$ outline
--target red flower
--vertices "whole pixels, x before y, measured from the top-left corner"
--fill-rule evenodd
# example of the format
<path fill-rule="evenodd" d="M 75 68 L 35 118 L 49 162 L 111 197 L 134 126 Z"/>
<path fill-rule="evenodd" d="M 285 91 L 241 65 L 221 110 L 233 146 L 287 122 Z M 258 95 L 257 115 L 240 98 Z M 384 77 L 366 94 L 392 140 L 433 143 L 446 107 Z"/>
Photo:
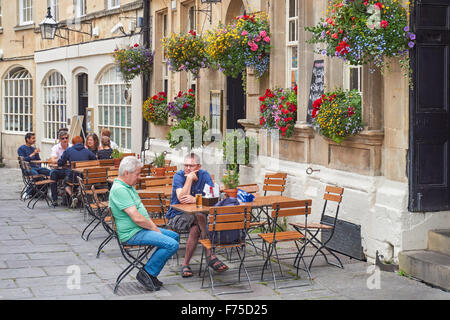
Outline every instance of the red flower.
<path fill-rule="evenodd" d="M 387 28 L 388 24 L 389 25 L 388 21 L 384 20 L 383 19 L 380 23 L 380 26 L 383 28 Z"/>
<path fill-rule="evenodd" d="M 283 95 L 281 98 L 282 102 L 283 101 L 286 99 Z"/>
<path fill-rule="evenodd" d="M 354 107 L 348 107 L 347 111 L 348 115 L 348 117 L 351 117 L 354 113 L 355 115 L 354 108 Z"/>
<path fill-rule="evenodd" d="M 191 93 L 193 92 L 193 89 L 189 89 L 188 92 Z"/>
<path fill-rule="evenodd" d="M 379 8 L 381 10 L 383 6 L 383 4 L 379 2 L 375 3 L 375 6 Z"/>
<path fill-rule="evenodd" d="M 137 42 L 134 46 L 134 47 L 138 47 L 139 45 Z"/>
<path fill-rule="evenodd" d="M 196 36 L 196 32 L 194 30 L 190 30 L 189 33 L 194 36 Z"/>
<path fill-rule="evenodd" d="M 156 96 L 155 94 L 152 98 L 153 100 L 157 100 L 158 98 L 157 94 Z"/>
<path fill-rule="evenodd" d="M 260 98 L 259 96 L 259 101 L 264 102 L 266 98 L 265 96 L 261 96 Z"/>

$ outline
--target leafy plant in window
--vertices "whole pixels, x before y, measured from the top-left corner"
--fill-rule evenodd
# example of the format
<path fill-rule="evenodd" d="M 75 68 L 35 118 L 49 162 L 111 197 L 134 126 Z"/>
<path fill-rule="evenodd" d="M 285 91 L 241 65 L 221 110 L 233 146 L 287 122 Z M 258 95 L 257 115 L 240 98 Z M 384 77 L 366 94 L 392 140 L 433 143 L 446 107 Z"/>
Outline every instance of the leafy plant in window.
<path fill-rule="evenodd" d="M 313 124 L 320 134 L 340 144 L 346 137 L 356 134 L 363 130 L 361 104 L 361 96 L 356 90 L 346 91 L 338 89 L 335 91 L 323 94 L 322 97 L 314 101 L 312 114 Z"/>
<path fill-rule="evenodd" d="M 275 130 L 279 130 L 282 137 L 290 137 L 293 133 L 296 120 L 297 102 L 297 85 L 292 89 L 286 89 L 278 88 L 273 90 L 267 89 L 264 95 L 259 98 L 260 102 L 260 124 L 264 129 Z"/>
<path fill-rule="evenodd" d="M 168 106 L 167 106 L 170 116 L 179 121 L 185 119 L 194 117 L 195 113 L 195 105 L 196 101 L 194 91 L 190 88 L 186 94 L 180 91 L 173 101 L 169 102 Z"/>
<path fill-rule="evenodd" d="M 122 76 L 126 83 L 129 84 L 132 79 L 137 76 L 141 74 L 149 74 L 152 72 L 153 64 L 153 60 L 154 56 L 151 50 L 145 48 L 136 43 L 135 45 L 124 49 L 115 49 L 113 55 L 116 62 L 119 66 Z"/>
<path fill-rule="evenodd" d="M 163 39 L 162 42 L 167 54 L 169 67 L 171 71 L 191 71 L 195 79 L 199 78 L 200 69 L 209 67 L 209 63 L 205 54 L 205 43 L 202 37 L 197 36 L 195 31 L 191 30 L 188 34 L 173 34 L 169 37 Z"/>
<path fill-rule="evenodd" d="M 408 22 L 409 12 L 404 8 L 399 0 L 330 0 L 326 17 L 321 19 L 317 26 L 304 28 L 312 33 L 312 38 L 306 42 L 322 44 L 326 47 L 319 48 L 317 52 L 328 56 L 337 57 L 347 61 L 352 65 L 364 65 L 372 62 L 383 71 L 384 67 L 389 68 L 389 61 L 383 58 L 399 58 L 400 65 L 405 71 L 405 75 L 410 75 L 408 50 L 414 47 L 415 34 L 409 31 Z"/>
<path fill-rule="evenodd" d="M 238 130 L 234 130 L 234 131 L 226 134 L 225 138 L 222 143 L 223 153 L 223 159 L 226 163 L 228 167 L 235 166 L 239 172 L 239 165 L 248 165 L 250 162 L 252 156 L 257 156 L 250 153 L 253 151 L 258 153 L 259 147 L 255 138 L 247 136 L 243 133 Z M 243 150 L 243 154 L 241 153 Z"/>
<path fill-rule="evenodd" d="M 148 98 L 144 103 L 142 109 L 144 119 L 157 125 L 163 125 L 167 124 L 168 116 L 168 111 L 167 96 L 165 92 L 159 92 L 158 94 Z"/>

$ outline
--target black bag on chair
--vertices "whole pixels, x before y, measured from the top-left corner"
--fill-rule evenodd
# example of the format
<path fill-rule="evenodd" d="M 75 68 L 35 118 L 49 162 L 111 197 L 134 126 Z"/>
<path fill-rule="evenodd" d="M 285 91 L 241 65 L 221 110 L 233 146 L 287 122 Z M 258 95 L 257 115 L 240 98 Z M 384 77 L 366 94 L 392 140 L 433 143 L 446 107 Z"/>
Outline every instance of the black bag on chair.
<path fill-rule="evenodd" d="M 214 231 L 209 231 L 209 220 L 208 218 L 207 227 L 208 238 L 218 244 L 228 244 L 239 243 L 245 239 L 245 232 L 242 230 L 230 230 L 218 231 L 212 232 Z M 240 205 L 239 201 L 235 198 L 226 198 L 218 203 L 214 206 L 233 206 Z"/>

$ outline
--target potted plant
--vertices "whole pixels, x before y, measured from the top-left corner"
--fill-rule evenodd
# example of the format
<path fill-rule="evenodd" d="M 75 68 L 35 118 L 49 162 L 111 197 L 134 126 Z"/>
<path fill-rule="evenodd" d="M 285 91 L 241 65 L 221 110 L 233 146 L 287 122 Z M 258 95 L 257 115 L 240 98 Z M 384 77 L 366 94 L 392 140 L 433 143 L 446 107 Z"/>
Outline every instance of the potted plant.
<path fill-rule="evenodd" d="M 154 55 L 152 51 L 144 47 L 140 46 L 136 43 L 134 46 L 130 46 L 126 48 L 122 49 L 115 49 L 113 55 L 114 58 L 119 67 L 123 78 L 128 86 L 130 85 L 132 79 L 137 76 L 141 74 L 151 74 L 153 67 L 153 61 Z"/>
<path fill-rule="evenodd" d="M 223 191 L 231 198 L 237 198 L 237 194 L 238 190 L 237 187 L 239 184 L 239 173 L 237 170 L 236 165 L 230 165 L 227 170 L 225 175 L 222 177 L 222 181 L 224 184 L 225 188 Z"/>
<path fill-rule="evenodd" d="M 198 115 L 193 116 L 180 121 L 171 127 L 170 131 L 168 132 L 167 139 L 169 143 L 170 148 L 174 149 L 179 150 L 183 147 L 187 147 L 189 150 L 198 147 L 203 146 L 205 142 L 203 138 L 205 134 L 209 128 L 209 125 L 205 117 L 201 117 Z M 201 136 L 200 137 L 201 141 L 195 141 L 196 135 L 196 129 L 200 131 L 201 129 Z"/>
<path fill-rule="evenodd" d="M 121 152 L 117 149 L 113 149 L 112 154 L 113 155 L 111 155 L 114 160 L 114 165 L 117 169 L 118 168 L 123 157 L 123 153 Z"/>
<path fill-rule="evenodd" d="M 178 121 L 184 120 L 188 118 L 191 118 L 195 116 L 195 95 L 193 90 L 189 89 L 187 93 L 179 92 L 177 96 L 167 105 L 168 112 L 172 118 Z"/>
<path fill-rule="evenodd" d="M 155 158 L 153 162 L 153 166 L 155 167 L 155 172 L 156 176 L 164 176 L 166 168 L 165 167 L 165 156 L 166 156 L 165 152 L 163 152 L 158 155 L 159 154 L 155 153 Z"/>

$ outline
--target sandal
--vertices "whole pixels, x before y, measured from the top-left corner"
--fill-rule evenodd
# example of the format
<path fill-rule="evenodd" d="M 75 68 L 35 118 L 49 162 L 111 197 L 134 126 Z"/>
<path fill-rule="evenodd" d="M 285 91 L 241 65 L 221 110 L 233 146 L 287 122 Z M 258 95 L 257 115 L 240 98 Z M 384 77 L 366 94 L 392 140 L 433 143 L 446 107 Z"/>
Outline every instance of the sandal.
<path fill-rule="evenodd" d="M 208 265 L 213 269 L 218 272 L 223 272 L 227 270 L 228 270 L 228 266 L 227 266 L 216 257 L 216 258 L 213 259 L 209 261 Z"/>
<path fill-rule="evenodd" d="M 183 279 L 184 278 L 192 277 L 193 275 L 192 268 L 191 270 L 190 266 L 186 265 L 187 266 L 182 266 L 181 271 Z"/>

